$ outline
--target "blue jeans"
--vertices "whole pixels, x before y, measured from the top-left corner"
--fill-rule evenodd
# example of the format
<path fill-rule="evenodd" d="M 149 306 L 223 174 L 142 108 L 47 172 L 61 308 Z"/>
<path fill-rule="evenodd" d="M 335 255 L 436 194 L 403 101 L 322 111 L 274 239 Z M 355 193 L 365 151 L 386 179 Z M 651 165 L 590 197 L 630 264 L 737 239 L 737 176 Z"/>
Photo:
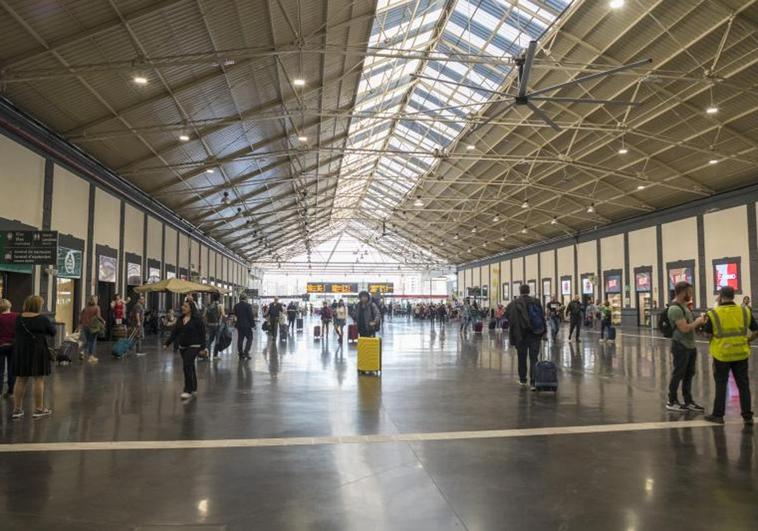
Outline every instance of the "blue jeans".
<path fill-rule="evenodd" d="M 601 338 L 602 340 L 605 336 L 605 331 L 610 329 L 611 327 L 611 322 L 608 320 L 602 320 L 601 323 Z"/>
<path fill-rule="evenodd" d="M 84 329 L 85 345 L 85 352 L 89 354 L 94 356 L 96 353 L 97 334 L 91 333 L 88 329 Z"/>

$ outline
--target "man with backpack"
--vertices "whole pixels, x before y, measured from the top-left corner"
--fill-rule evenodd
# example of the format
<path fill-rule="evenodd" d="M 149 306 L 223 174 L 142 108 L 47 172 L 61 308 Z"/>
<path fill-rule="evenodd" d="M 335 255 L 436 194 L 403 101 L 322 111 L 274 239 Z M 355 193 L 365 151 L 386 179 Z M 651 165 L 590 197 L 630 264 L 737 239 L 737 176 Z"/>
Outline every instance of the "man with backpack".
<path fill-rule="evenodd" d="M 520 286 L 520 296 L 510 303 L 506 309 L 506 315 L 509 322 L 509 342 L 517 348 L 519 382 L 523 387 L 530 383 L 532 390 L 536 391 L 535 380 L 535 367 L 537 363 L 542 337 L 546 331 L 545 313 L 539 301 L 535 298 L 530 296 L 530 289 L 528 283 Z M 529 362 L 529 383 L 527 379 L 527 358 Z"/>
<path fill-rule="evenodd" d="M 673 362 L 673 368 L 669 386 L 669 396 L 665 409 L 681 412 L 692 411 L 701 412 L 705 409 L 694 401 L 691 394 L 692 381 L 695 374 L 697 355 L 695 340 L 695 330 L 705 323 L 705 316 L 694 317 L 688 306 L 692 298 L 693 288 L 691 284 L 685 281 L 676 283 L 674 290 L 675 298 L 659 319 L 659 328 L 664 335 L 672 339 L 671 350 Z M 678 401 L 678 389 L 681 382 L 684 405 Z"/>
<path fill-rule="evenodd" d="M 571 302 L 567 305 L 566 312 L 569 318 L 570 326 L 568 339 L 570 340 L 575 331 L 575 341 L 580 342 L 580 333 L 583 315 L 580 298 L 577 294 Z"/>
<path fill-rule="evenodd" d="M 218 293 L 211 294 L 211 302 L 207 307 L 205 313 L 207 337 L 207 352 L 212 354 L 213 359 L 218 359 L 218 337 L 220 330 L 220 324 L 224 314 L 223 308 L 219 302 L 220 297 Z"/>

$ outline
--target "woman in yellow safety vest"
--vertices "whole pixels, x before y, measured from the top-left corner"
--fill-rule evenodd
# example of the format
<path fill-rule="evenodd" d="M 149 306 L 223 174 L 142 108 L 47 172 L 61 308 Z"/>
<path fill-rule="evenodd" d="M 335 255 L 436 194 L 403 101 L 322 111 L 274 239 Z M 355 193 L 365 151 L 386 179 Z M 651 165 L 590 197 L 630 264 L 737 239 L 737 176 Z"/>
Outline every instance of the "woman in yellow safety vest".
<path fill-rule="evenodd" d="M 742 416 L 746 424 L 753 424 L 753 418 L 748 373 L 748 359 L 751 353 L 750 344 L 758 335 L 758 325 L 748 309 L 734 304 L 734 288 L 726 286 L 721 288 L 717 307 L 708 311 L 705 332 L 711 334 L 709 351 L 713 359 L 713 368 L 715 384 L 715 396 L 712 414 L 705 417 L 707 421 L 723 424 L 724 420 L 728 375 L 732 372 L 739 391 Z"/>

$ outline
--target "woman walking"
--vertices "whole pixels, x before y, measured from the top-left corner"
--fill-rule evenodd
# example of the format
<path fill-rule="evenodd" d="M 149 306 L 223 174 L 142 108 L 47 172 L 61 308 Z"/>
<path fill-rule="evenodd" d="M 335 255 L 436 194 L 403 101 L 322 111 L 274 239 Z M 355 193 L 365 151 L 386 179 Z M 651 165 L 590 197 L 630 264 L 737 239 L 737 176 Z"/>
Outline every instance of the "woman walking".
<path fill-rule="evenodd" d="M 80 330 L 84 335 L 85 341 L 84 351 L 82 357 L 86 354 L 88 362 L 93 363 L 97 363 L 96 350 L 97 338 L 105 329 L 105 322 L 102 317 L 101 310 L 98 304 L 98 297 L 92 294 L 88 299 L 87 304 L 80 314 L 79 324 Z"/>
<path fill-rule="evenodd" d="M 182 315 L 174 327 L 169 337 L 163 346 L 168 347 L 176 339 L 183 362 L 184 380 L 184 389 L 180 396 L 184 399 L 188 399 L 197 393 L 197 379 L 195 361 L 206 341 L 206 333 L 204 323 L 198 312 L 197 307 L 192 300 L 186 300 L 181 307 Z"/>
<path fill-rule="evenodd" d="M 334 325 L 335 331 L 339 338 L 339 341 L 342 342 L 344 334 L 344 327 L 346 323 L 347 317 L 347 308 L 344 302 L 341 298 L 337 304 L 335 311 L 335 321 Z"/>
<path fill-rule="evenodd" d="M 44 406 L 44 377 L 51 374 L 51 361 L 47 338 L 54 337 L 56 332 L 52 323 L 46 316 L 40 315 L 44 302 L 41 296 L 31 295 L 24 300 L 23 311 L 16 320 L 14 359 L 16 382 L 14 388 L 14 404 L 12 419 L 20 419 L 25 415 L 22 406 L 28 380 L 32 377 L 33 381 L 34 407 L 33 418 L 38 418 L 52 415 L 52 410 Z"/>
<path fill-rule="evenodd" d="M 18 313 L 11 311 L 12 306 L 10 301 L 6 299 L 0 299 L 0 392 L 2 391 L 5 372 L 7 367 L 7 383 L 8 387 L 7 392 L 3 394 L 3 398 L 13 397 L 15 380 L 13 362 L 13 345 L 15 334 L 15 329 Z"/>

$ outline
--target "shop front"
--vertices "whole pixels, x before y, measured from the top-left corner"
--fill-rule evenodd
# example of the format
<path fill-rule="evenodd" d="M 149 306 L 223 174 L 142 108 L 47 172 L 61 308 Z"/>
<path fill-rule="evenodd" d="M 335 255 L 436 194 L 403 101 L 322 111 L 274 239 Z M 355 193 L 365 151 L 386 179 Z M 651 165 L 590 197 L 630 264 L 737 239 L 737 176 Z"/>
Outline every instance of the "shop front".
<path fill-rule="evenodd" d="M 611 310 L 611 321 L 614 326 L 621 326 L 621 317 L 623 302 L 622 269 L 614 269 L 612 270 L 607 270 L 603 272 L 603 283 L 605 299 L 609 302 Z"/>
<path fill-rule="evenodd" d="M 561 276 L 560 283 L 561 281 L 561 290 L 560 292 L 561 296 L 561 300 L 564 306 L 567 306 L 571 300 L 573 292 L 572 287 L 572 276 L 568 275 L 563 275 L 565 276 Z"/>

